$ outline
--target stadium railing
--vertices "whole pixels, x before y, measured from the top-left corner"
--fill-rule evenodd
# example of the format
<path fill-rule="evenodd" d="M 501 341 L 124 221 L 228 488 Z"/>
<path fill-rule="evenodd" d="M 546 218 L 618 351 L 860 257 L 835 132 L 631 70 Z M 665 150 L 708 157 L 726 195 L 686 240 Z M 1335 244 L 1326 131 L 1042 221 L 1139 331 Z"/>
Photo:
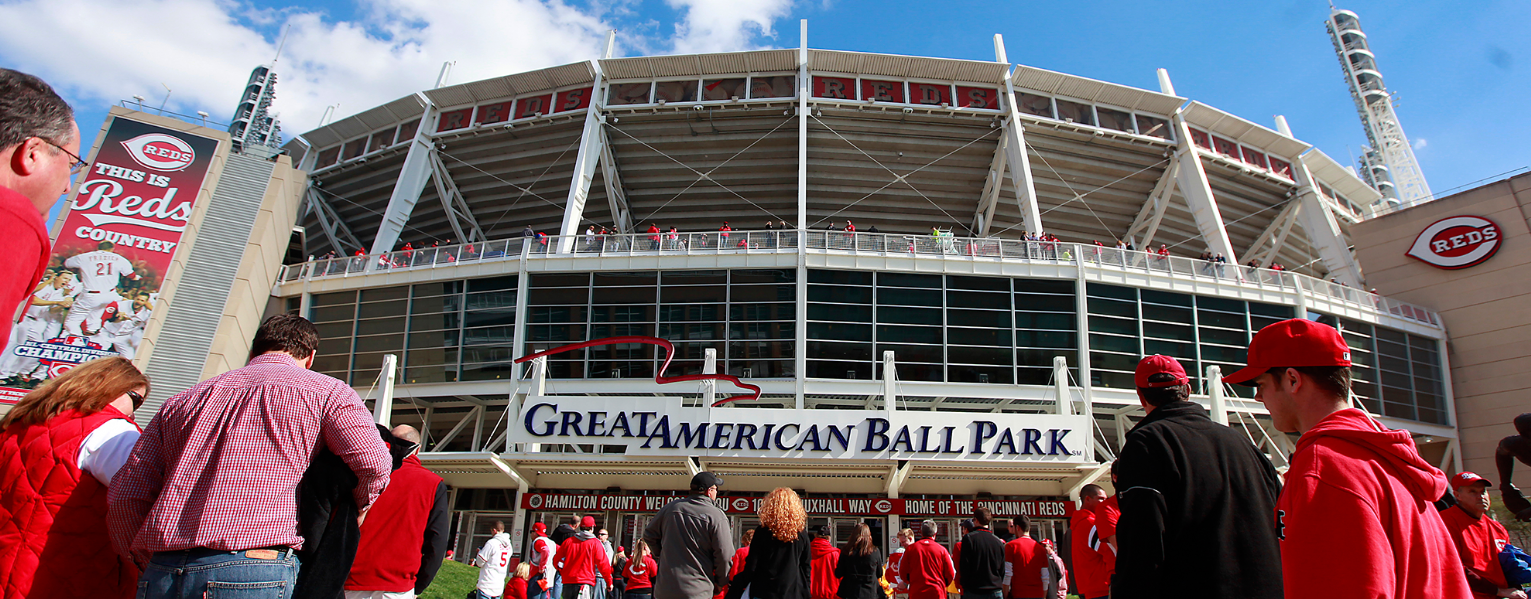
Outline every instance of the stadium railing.
<path fill-rule="evenodd" d="M 944 259 L 1081 263 L 1086 266 L 1161 274 L 1180 278 L 1216 280 L 1221 283 L 1305 293 L 1371 312 L 1384 313 L 1431 326 L 1439 326 L 1439 316 L 1430 310 L 1355 288 L 1292 272 L 1084 244 L 1015 239 L 954 237 L 949 234 L 894 234 L 820 230 L 756 230 L 731 231 L 520 237 L 492 241 L 406 249 L 386 253 L 319 259 L 284 266 L 279 279 L 282 283 L 492 261 L 580 257 L 730 254 L 743 253 L 798 253 L 800 243 L 805 251 L 877 255 L 930 256 Z"/>

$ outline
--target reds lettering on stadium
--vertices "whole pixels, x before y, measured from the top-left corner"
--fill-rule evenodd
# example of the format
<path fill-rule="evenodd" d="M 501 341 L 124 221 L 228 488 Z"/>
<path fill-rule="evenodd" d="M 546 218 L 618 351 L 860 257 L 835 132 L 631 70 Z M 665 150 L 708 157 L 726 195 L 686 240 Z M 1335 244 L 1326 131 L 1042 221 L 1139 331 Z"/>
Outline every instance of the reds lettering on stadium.
<path fill-rule="evenodd" d="M 1416 239 L 1406 254 L 1433 266 L 1444 269 L 1462 269 L 1477 265 L 1491 258 L 1498 250 L 1502 242 L 1501 228 L 1496 223 L 1480 216 L 1456 216 L 1440 220 L 1425 228 Z"/>

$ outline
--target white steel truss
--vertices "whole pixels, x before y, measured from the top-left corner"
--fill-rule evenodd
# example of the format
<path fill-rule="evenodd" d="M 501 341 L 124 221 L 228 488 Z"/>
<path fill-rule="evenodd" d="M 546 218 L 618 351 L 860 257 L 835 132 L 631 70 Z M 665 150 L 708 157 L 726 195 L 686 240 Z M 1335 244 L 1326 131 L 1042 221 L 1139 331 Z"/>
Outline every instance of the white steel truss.
<path fill-rule="evenodd" d="M 1347 285 L 1360 288 L 1364 280 L 1360 266 L 1346 243 L 1338 221 L 1330 205 L 1320 197 L 1316 181 L 1305 163 L 1306 158 L 1315 150 L 1310 150 L 1293 163 L 1294 175 L 1299 183 L 1297 200 L 1302 203 L 1301 219 L 1310 244 L 1316 247 L 1320 258 L 1330 276 Z"/>
<path fill-rule="evenodd" d="M 1014 71 L 1013 67 L 1005 76 L 1005 90 L 1009 101 L 1006 107 L 1004 139 L 1002 143 L 1020 210 L 1024 218 L 1026 232 L 1038 233 L 1043 229 L 1029 157 L 1016 101 L 1014 85 Z M 1001 34 L 995 34 L 994 39 L 996 62 L 1009 63 Z"/>
<path fill-rule="evenodd" d="M 1194 218 L 1202 238 L 1210 252 L 1222 254 L 1231 263 L 1239 263 L 1233 249 L 1222 217 L 1201 160 L 1191 141 L 1190 131 L 1184 120 L 1183 113 L 1178 111 L 1171 118 L 1176 130 L 1178 148 L 1175 159 L 1179 166 L 1177 173 L 1178 185 Z"/>
<path fill-rule="evenodd" d="M 369 253 L 375 254 L 391 251 L 397 242 L 432 174 L 431 160 L 435 150 L 429 135 L 434 131 L 439 110 L 424 94 L 416 92 L 416 96 L 425 108 L 401 170 Z"/>
<path fill-rule="evenodd" d="M 456 242 L 481 242 L 487 239 L 466 201 L 437 152 L 431 151 L 429 157 L 429 161 L 433 174 L 432 178 L 444 211 L 455 234 Z"/>
<path fill-rule="evenodd" d="M 599 132 L 601 149 L 600 154 L 600 165 L 610 210 L 617 233 L 626 234 L 635 232 L 631 210 L 622 181 L 619 167 L 614 156 L 611 151 L 611 144 L 605 127 L 600 127 Z"/>
<path fill-rule="evenodd" d="M 1303 204 L 1295 198 L 1290 199 L 1265 230 L 1258 236 L 1245 253 L 1246 257 L 1249 257 L 1261 265 L 1266 266 L 1279 254 L 1292 227 L 1297 221 Z"/>
<path fill-rule="evenodd" d="M 1176 176 L 1180 168 L 1179 161 L 1172 161 L 1161 175 L 1154 189 L 1125 235 L 1124 238 L 1135 247 L 1146 251 L 1154 238 L 1176 187 Z M 1136 238 L 1142 231 L 1142 238 L 1140 242 Z"/>
<path fill-rule="evenodd" d="M 325 200 L 318 189 L 310 185 L 305 194 L 306 202 L 305 210 L 313 210 L 321 227 L 327 239 L 338 255 L 345 255 L 349 253 L 351 248 L 361 249 L 363 245 L 333 209 Z"/>
<path fill-rule="evenodd" d="M 606 147 L 606 136 L 602 134 L 605 119 L 602 113 L 603 103 L 597 92 L 587 108 L 578 152 L 575 161 L 563 219 L 560 229 L 559 253 L 571 253 L 574 249 L 574 243 L 580 231 L 580 226 L 585 220 L 583 214 L 588 197 L 596 166 L 600 163 Z M 590 64 L 595 74 L 593 89 L 600 90 L 603 78 L 598 61 L 592 60 Z"/>

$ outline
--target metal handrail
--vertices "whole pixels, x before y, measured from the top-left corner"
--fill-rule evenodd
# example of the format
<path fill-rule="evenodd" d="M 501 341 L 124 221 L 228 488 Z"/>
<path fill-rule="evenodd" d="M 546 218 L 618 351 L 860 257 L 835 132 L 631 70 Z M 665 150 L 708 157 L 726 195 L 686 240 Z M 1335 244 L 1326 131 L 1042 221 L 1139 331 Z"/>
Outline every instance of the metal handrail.
<path fill-rule="evenodd" d="M 816 230 L 729 231 L 521 237 L 484 242 L 415 248 L 377 254 L 321 259 L 281 267 L 279 282 L 284 283 L 496 261 L 538 259 L 553 257 L 583 257 L 797 253 L 801 243 L 805 251 L 893 256 L 936 256 L 944 259 L 1068 263 L 1080 262 L 1087 266 L 1143 272 L 1250 287 L 1305 293 L 1365 310 L 1388 314 L 1432 326 L 1439 326 L 1439 317 L 1431 310 L 1344 285 L 1293 272 L 1085 244 L 988 237 L 978 238 L 923 234 L 896 234 Z"/>

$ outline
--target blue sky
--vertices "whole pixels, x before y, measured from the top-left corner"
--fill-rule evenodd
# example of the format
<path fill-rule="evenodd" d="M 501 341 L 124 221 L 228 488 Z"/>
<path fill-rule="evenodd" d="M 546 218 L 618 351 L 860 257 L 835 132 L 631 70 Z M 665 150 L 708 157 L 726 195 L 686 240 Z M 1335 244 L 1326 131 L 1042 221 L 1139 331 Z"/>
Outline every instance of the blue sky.
<path fill-rule="evenodd" d="M 270 60 L 284 25 L 293 31 L 278 70 L 282 78 L 277 104 L 288 135 L 314 128 L 325 106 L 338 103 L 341 117 L 433 85 L 442 61 L 455 60 L 452 83 L 594 58 L 607 28 L 618 29 L 618 54 L 655 54 L 798 46 L 798 19 L 809 19 L 809 46 L 830 49 L 993 60 L 992 34 L 1002 33 L 1013 62 L 1157 91 L 1156 68 L 1168 68 L 1178 93 L 1272 128 L 1274 114 L 1287 115 L 1296 136 L 1347 164 L 1365 138 L 1322 23 L 1330 10 L 1325 2 L 903 2 L 852 0 L 627 0 L 549 2 L 545 0 L 257 2 L 214 0 L 0 0 L 0 64 L 40 75 L 56 85 L 77 109 L 88 149 L 110 104 L 138 93 L 154 107 L 171 87 L 169 108 L 188 114 L 205 109 L 215 121 L 227 119 L 250 67 Z M 1524 108 L 1531 93 L 1530 3 L 1502 0 L 1473 3 L 1468 10 L 1451 3 L 1355 1 L 1340 5 L 1358 13 L 1430 185 L 1438 193 L 1531 164 L 1531 123 Z"/>

